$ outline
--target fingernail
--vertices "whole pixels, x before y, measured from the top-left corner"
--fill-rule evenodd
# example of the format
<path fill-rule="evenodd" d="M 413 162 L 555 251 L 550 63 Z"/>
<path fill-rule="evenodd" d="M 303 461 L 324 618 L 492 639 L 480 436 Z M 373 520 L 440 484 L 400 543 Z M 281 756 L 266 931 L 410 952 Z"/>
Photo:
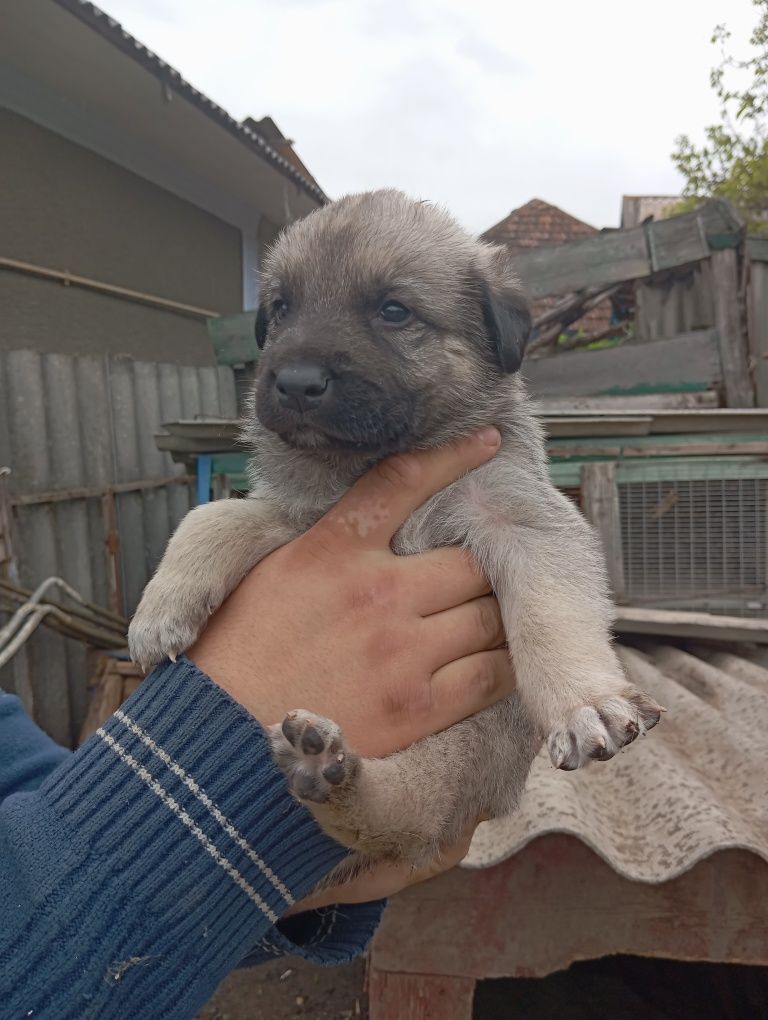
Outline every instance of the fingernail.
<path fill-rule="evenodd" d="M 501 439 L 500 433 L 498 429 L 494 427 L 487 427 L 477 432 L 476 435 L 477 439 L 484 445 L 491 447 L 496 448 L 500 445 Z"/>

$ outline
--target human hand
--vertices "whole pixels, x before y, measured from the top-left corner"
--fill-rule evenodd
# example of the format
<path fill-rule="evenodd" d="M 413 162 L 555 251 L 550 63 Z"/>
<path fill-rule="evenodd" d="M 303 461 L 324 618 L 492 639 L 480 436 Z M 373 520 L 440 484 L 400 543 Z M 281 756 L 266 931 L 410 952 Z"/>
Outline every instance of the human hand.
<path fill-rule="evenodd" d="M 387 898 L 411 886 L 431 879 L 459 864 L 468 853 L 475 828 L 473 823 L 456 844 L 446 850 L 424 867 L 416 869 L 407 863 L 381 863 L 343 884 L 317 890 L 288 909 L 284 916 L 289 916 L 332 905 L 364 903 Z"/>
<path fill-rule="evenodd" d="M 389 544 L 400 525 L 429 497 L 496 454 L 501 438 L 493 428 L 445 447 L 387 458 L 365 475 L 311 530 L 260 561 L 212 619 L 187 656 L 266 726 L 281 722 L 288 711 L 301 706 L 339 723 L 349 744 L 365 756 L 384 756 L 472 715 L 507 695 L 514 687 L 499 610 L 487 583 L 463 549 L 445 548 L 407 557 L 394 556 Z"/>

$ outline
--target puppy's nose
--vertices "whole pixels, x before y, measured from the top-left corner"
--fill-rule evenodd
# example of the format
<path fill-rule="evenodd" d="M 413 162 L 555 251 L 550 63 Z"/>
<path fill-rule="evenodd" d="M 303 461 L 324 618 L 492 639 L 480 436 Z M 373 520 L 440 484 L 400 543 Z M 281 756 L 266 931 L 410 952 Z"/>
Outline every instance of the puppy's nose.
<path fill-rule="evenodd" d="M 331 387 L 331 374 L 321 365 L 309 362 L 301 362 L 281 367 L 276 374 L 274 384 L 281 405 L 303 411 L 318 406 L 328 397 Z"/>

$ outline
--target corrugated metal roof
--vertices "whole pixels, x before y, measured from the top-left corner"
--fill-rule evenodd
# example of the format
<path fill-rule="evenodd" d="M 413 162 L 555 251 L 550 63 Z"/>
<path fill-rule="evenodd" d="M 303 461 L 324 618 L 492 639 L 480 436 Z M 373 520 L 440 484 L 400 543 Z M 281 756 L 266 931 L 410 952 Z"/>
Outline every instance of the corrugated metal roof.
<path fill-rule="evenodd" d="M 111 43 L 155 75 L 168 87 L 174 90 L 240 140 L 262 158 L 273 164 L 280 172 L 321 202 L 328 202 L 327 197 L 316 183 L 307 179 L 289 160 L 282 156 L 251 126 L 254 122 L 249 118 L 243 123 L 238 122 L 217 104 L 185 80 L 182 75 L 125 30 L 121 24 L 88 0 L 53 0 L 61 7 L 73 14 Z"/>
<path fill-rule="evenodd" d="M 648 642 L 637 647 L 619 646 L 619 653 L 632 681 L 649 691 L 668 709 L 659 726 L 610 762 L 569 773 L 554 770 L 544 752 L 536 759 L 518 812 L 514 816 L 480 825 L 465 866 L 486 869 L 509 858 L 537 838 L 550 833 L 563 833 L 578 837 L 620 875 L 639 882 L 660 883 L 677 877 L 719 850 L 744 849 L 768 860 L 768 651 L 746 646 L 681 646 Z"/>

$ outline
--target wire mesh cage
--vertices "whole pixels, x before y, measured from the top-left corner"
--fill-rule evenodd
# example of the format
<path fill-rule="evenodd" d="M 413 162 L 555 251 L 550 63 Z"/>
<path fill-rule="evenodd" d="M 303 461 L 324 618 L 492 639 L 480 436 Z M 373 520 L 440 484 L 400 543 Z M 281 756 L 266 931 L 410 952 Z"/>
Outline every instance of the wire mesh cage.
<path fill-rule="evenodd" d="M 768 616 L 768 464 L 722 464 L 712 463 L 694 466 L 638 466 L 618 477 L 618 497 L 625 590 L 625 598 L 632 603 L 754 617 Z"/>

